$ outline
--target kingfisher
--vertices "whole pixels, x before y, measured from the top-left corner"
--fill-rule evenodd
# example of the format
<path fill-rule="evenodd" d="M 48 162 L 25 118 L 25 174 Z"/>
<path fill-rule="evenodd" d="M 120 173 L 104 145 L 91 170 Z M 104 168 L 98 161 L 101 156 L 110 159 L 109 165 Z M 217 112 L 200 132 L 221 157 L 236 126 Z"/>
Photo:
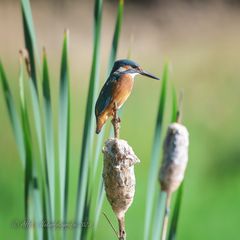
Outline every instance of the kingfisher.
<path fill-rule="evenodd" d="M 99 134 L 104 124 L 105 124 L 109 117 L 113 117 L 116 116 L 116 112 L 121 108 L 130 95 L 132 91 L 134 83 L 134 77 L 139 74 L 158 80 L 159 78 L 141 68 L 139 64 L 131 60 L 125 59 L 120 60 L 116 60 L 114 64 L 110 74 L 101 90 L 95 105 L 96 127 L 96 133 Z"/>

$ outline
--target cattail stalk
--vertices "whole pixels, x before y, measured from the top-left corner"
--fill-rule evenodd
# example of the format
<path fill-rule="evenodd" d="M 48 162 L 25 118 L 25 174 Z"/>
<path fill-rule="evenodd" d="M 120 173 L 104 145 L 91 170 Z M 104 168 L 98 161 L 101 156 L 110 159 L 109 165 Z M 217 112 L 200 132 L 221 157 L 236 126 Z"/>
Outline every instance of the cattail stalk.
<path fill-rule="evenodd" d="M 187 166 L 188 158 L 189 133 L 185 126 L 179 123 L 172 123 L 168 128 L 167 134 L 164 143 L 163 155 L 163 159 L 159 174 L 159 180 L 161 187 L 161 191 L 166 192 L 167 196 L 162 230 L 161 239 L 164 240 L 166 239 L 169 212 L 172 193 L 178 189 L 184 178 L 185 170 Z"/>
<path fill-rule="evenodd" d="M 167 229 L 169 216 L 170 210 L 171 194 L 168 194 L 167 192 L 167 197 L 165 207 L 165 209 L 163 223 L 161 238 L 163 240 L 165 240 L 167 235 Z"/>
<path fill-rule="evenodd" d="M 120 123 L 121 121 L 117 114 L 117 103 L 114 103 L 113 116 L 112 122 L 114 130 L 114 136 L 115 138 L 119 138 L 120 134 Z"/>
<path fill-rule="evenodd" d="M 135 154 L 132 149 L 125 140 L 115 139 L 117 138 L 111 138 L 106 141 L 103 150 L 104 158 L 103 177 L 106 194 L 109 202 L 117 218 L 119 227 L 119 240 L 126 240 L 125 219 L 125 214 L 130 206 L 132 204 L 135 192 L 135 183 L 134 165 L 140 161 Z"/>

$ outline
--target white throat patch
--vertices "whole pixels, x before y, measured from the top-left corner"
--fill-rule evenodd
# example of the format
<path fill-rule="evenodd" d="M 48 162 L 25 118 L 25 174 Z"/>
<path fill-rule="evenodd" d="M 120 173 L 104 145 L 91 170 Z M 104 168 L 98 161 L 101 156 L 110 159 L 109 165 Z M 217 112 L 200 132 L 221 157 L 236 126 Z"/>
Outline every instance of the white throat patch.
<path fill-rule="evenodd" d="M 117 72 L 121 73 L 127 71 L 127 69 L 123 67 L 119 67 L 121 68 L 117 69 L 116 73 Z M 134 78 L 135 76 L 139 74 L 140 73 L 129 73 L 134 80 Z"/>
<path fill-rule="evenodd" d="M 140 73 L 130 73 L 131 77 L 134 79 L 135 76 L 139 74 Z"/>

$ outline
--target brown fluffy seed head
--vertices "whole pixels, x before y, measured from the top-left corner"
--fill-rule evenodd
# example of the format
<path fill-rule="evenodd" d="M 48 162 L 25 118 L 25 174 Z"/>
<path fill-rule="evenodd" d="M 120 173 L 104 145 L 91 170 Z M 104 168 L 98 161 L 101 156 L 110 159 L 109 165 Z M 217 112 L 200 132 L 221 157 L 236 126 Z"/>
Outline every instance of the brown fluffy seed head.
<path fill-rule="evenodd" d="M 189 133 L 185 126 L 178 123 L 172 123 L 168 128 L 167 134 L 165 139 L 164 146 L 163 159 L 159 175 L 159 179 L 162 190 L 168 192 L 166 193 L 171 193 L 176 190 L 180 185 L 183 179 L 184 179 L 184 175 L 188 160 Z"/>
<path fill-rule="evenodd" d="M 135 182 L 134 165 L 140 161 L 126 141 L 118 139 L 108 139 L 105 143 L 103 150 L 104 158 L 103 177 L 107 198 L 113 209 L 118 219 L 122 218 L 130 206 L 133 200 L 135 191 Z"/>

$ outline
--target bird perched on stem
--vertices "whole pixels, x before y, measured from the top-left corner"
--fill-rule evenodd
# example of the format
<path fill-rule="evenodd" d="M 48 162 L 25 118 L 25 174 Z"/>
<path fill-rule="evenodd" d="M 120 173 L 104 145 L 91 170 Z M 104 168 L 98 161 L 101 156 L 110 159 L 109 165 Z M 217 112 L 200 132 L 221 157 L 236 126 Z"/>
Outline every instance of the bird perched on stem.
<path fill-rule="evenodd" d="M 96 133 L 99 134 L 103 126 L 110 116 L 114 117 L 112 121 L 114 127 L 115 137 L 118 138 L 119 134 L 119 125 L 120 119 L 117 115 L 117 110 L 121 108 L 121 107 L 125 102 L 129 96 L 131 94 L 134 82 L 134 77 L 139 74 L 158 80 L 160 79 L 146 71 L 141 68 L 139 64 L 138 64 L 133 61 L 126 59 L 122 59 L 124 60 L 119 60 L 115 62 L 111 72 L 102 89 L 100 93 L 95 106 L 96 124 Z"/>

